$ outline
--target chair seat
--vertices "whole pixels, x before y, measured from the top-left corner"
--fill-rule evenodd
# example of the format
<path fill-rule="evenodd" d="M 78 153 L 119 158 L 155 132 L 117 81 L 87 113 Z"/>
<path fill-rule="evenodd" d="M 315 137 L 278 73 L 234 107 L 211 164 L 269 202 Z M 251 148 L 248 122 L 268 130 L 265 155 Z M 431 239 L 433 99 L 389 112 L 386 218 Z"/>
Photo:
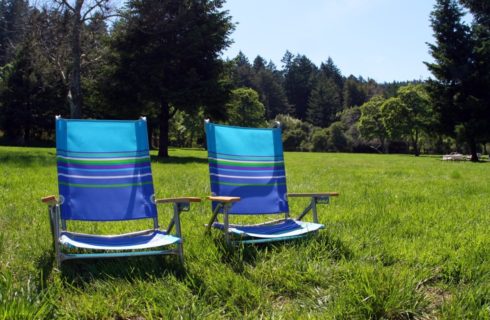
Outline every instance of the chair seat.
<path fill-rule="evenodd" d="M 136 235 L 126 234 L 114 236 L 104 236 L 84 234 L 84 235 L 69 233 L 71 232 L 63 232 L 61 235 L 59 240 L 62 245 L 67 247 L 98 250 L 139 250 L 160 247 L 180 243 L 181 239 L 175 236 L 169 235 L 162 231 L 152 231 L 150 232 Z"/>
<path fill-rule="evenodd" d="M 324 225 L 316 223 L 306 222 L 290 219 L 288 219 L 277 223 L 249 226 L 238 226 L 234 225 L 229 227 L 229 232 L 236 235 L 256 238 L 271 239 L 277 238 L 294 237 L 317 231 L 324 228 Z M 224 230 L 224 225 L 221 223 L 213 223 L 213 227 Z"/>

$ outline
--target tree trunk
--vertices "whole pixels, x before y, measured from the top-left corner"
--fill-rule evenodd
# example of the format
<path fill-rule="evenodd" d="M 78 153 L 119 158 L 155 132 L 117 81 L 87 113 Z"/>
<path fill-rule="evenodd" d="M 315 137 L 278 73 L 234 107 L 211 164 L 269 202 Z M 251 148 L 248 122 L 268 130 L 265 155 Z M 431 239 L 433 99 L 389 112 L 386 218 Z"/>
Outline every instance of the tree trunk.
<path fill-rule="evenodd" d="M 414 150 L 414 154 L 415 156 L 419 156 L 420 155 L 418 143 L 418 132 L 415 132 L 414 136 L 412 136 L 412 146 Z"/>
<path fill-rule="evenodd" d="M 71 118 L 81 118 L 82 112 L 82 105 L 81 74 L 81 42 L 80 38 L 81 30 L 81 12 L 84 0 L 77 0 L 74 9 L 72 43 L 72 61 L 71 80 L 70 87 L 71 95 L 70 114 Z"/>
<path fill-rule="evenodd" d="M 468 142 L 470 149 L 471 155 L 471 159 L 469 159 L 473 162 L 478 162 L 479 160 L 477 154 L 477 145 L 474 139 L 475 138 L 470 138 Z"/>
<path fill-rule="evenodd" d="M 163 158 L 169 158 L 168 150 L 169 130 L 169 121 L 170 117 L 169 106 L 168 102 L 163 98 L 160 103 L 160 112 L 159 123 L 160 127 L 159 140 L 159 146 L 158 157 Z"/>

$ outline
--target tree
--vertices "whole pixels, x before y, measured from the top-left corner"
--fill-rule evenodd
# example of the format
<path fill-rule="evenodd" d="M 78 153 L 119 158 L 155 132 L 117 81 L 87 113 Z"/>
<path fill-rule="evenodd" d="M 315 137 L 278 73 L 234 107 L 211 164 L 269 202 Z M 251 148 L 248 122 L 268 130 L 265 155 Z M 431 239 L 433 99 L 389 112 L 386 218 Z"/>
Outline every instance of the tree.
<path fill-rule="evenodd" d="M 264 126 L 266 122 L 265 119 L 265 106 L 259 101 L 259 97 L 257 92 L 250 88 L 239 88 L 233 90 L 231 94 L 231 98 L 227 105 L 228 120 L 230 124 L 234 125 L 250 127 L 257 127 Z"/>
<path fill-rule="evenodd" d="M 70 118 L 82 118 L 83 99 L 82 86 L 82 71 L 83 59 L 89 56 L 89 52 L 84 52 L 82 45 L 82 37 L 83 31 L 87 23 L 96 20 L 103 20 L 112 16 L 112 9 L 110 3 L 111 0 L 52 0 L 52 5 L 51 10 L 58 12 L 60 16 L 70 21 L 63 21 L 69 25 L 70 39 L 65 39 L 69 44 L 70 49 L 68 70 L 69 75 L 67 76 L 69 89 L 67 93 L 67 99 L 70 106 Z"/>
<path fill-rule="evenodd" d="M 458 136 L 466 141 L 471 151 L 471 161 L 478 161 L 477 152 L 477 142 L 487 139 L 489 135 L 490 119 L 490 103 L 488 89 L 489 81 L 490 49 L 486 50 L 489 43 L 488 37 L 481 37 L 481 31 L 486 27 L 479 27 L 479 16 L 476 16 L 475 24 L 472 29 L 462 21 L 464 13 L 455 0 L 438 0 L 431 15 L 431 24 L 434 31 L 435 44 L 429 44 L 430 51 L 434 59 L 434 63 L 425 63 L 436 79 L 428 80 L 428 90 L 440 124 L 439 128 L 441 132 L 453 136 Z"/>
<path fill-rule="evenodd" d="M 307 116 L 307 120 L 315 126 L 324 127 L 328 127 L 331 123 L 335 121 L 336 115 L 341 109 L 341 103 L 339 94 L 334 80 L 327 78 L 324 76 L 320 76 L 316 84 L 311 93 L 308 104 Z"/>
<path fill-rule="evenodd" d="M 383 118 L 383 122 L 391 139 L 408 137 L 412 146 L 413 151 L 416 156 L 420 155 L 419 144 L 420 137 L 423 132 L 426 132 L 431 124 L 431 107 L 428 95 L 422 85 L 408 85 L 398 89 L 398 96 L 387 99 L 381 107 Z"/>
<path fill-rule="evenodd" d="M 358 79 L 351 75 L 347 79 L 344 83 L 343 92 L 343 105 L 344 109 L 349 108 L 355 106 L 360 106 L 368 100 L 367 95 Z"/>
<path fill-rule="evenodd" d="M 0 93 L 0 126 L 4 132 L 7 140 L 15 144 L 29 145 L 34 135 L 41 136 L 41 132 L 52 131 L 52 122 L 56 114 L 60 114 L 63 105 L 62 100 L 63 86 L 59 79 L 43 67 L 33 44 L 34 40 L 28 37 L 20 47 L 18 52 L 12 63 L 1 69 L 0 78 L 4 81 Z"/>
<path fill-rule="evenodd" d="M 288 51 L 283 59 L 285 64 L 284 85 L 288 101 L 293 105 L 295 117 L 301 120 L 305 120 L 307 111 L 308 101 L 314 84 L 313 81 L 317 71 L 316 67 L 305 55 L 298 55 L 292 60 Z"/>
<path fill-rule="evenodd" d="M 223 64 L 219 57 L 220 52 L 230 44 L 228 37 L 233 28 L 230 18 L 226 11 L 220 11 L 223 0 L 208 0 L 196 1 L 174 0 L 155 2 L 140 0 L 128 1 L 128 9 L 125 17 L 118 27 L 112 46 L 114 51 L 113 62 L 115 66 L 113 72 L 114 83 L 122 84 L 121 88 L 113 87 L 114 93 L 119 89 L 131 88 L 132 93 L 122 93 L 126 96 L 130 94 L 142 105 L 151 105 L 156 107 L 160 125 L 159 157 L 168 157 L 168 137 L 169 121 L 176 110 L 191 111 L 203 106 L 209 110 L 223 105 L 227 96 L 226 89 L 219 80 L 223 69 Z"/>
<path fill-rule="evenodd" d="M 15 58 L 17 47 L 24 39 L 28 26 L 27 22 L 29 17 L 30 12 L 29 8 L 28 1 L 24 0 L 0 0 L 0 66 L 3 66 Z"/>
<path fill-rule="evenodd" d="M 367 139 L 378 139 L 380 143 L 382 150 L 386 152 L 385 143 L 388 134 L 385 126 L 383 120 L 383 116 L 381 111 L 381 107 L 385 100 L 382 96 L 375 96 L 360 107 L 361 112 L 361 116 L 359 122 L 359 129 L 363 137 Z"/>

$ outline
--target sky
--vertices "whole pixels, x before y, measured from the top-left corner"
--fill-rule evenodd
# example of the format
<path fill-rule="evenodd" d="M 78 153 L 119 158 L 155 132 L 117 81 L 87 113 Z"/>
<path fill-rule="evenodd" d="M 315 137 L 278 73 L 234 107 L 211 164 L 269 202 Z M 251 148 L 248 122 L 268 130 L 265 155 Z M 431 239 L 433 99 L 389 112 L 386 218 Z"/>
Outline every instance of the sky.
<path fill-rule="evenodd" d="M 231 36 L 234 43 L 222 53 L 224 58 L 234 58 L 241 50 L 252 62 L 258 54 L 268 61 L 271 60 L 279 69 L 283 67 L 281 60 L 287 50 L 294 54 L 303 54 L 318 66 L 331 57 L 344 76 L 354 75 L 373 79 L 379 82 L 386 82 L 412 80 L 425 80 L 431 75 L 422 61 L 432 61 L 426 42 L 434 43 L 429 18 L 436 0 L 227 0 L 224 7 L 237 25 Z"/>

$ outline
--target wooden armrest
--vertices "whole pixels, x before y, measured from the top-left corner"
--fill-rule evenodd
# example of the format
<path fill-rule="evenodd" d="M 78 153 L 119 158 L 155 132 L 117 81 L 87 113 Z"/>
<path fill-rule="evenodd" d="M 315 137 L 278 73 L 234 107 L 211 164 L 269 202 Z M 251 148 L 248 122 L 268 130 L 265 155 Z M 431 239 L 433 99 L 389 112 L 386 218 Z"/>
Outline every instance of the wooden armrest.
<path fill-rule="evenodd" d="M 240 201 L 240 197 L 235 197 L 217 196 L 208 196 L 207 199 L 212 201 L 216 201 L 226 203 L 231 203 Z"/>
<path fill-rule="evenodd" d="M 337 192 L 320 192 L 318 193 L 288 193 L 287 196 L 290 197 L 314 197 L 331 196 L 339 196 L 339 193 Z"/>
<path fill-rule="evenodd" d="M 200 202 L 201 200 L 200 198 L 196 197 L 179 197 L 175 198 L 171 198 L 157 199 L 155 201 L 156 204 L 169 203 L 181 203 L 196 202 Z"/>
<path fill-rule="evenodd" d="M 50 195 L 50 196 L 43 197 L 41 200 L 42 202 L 47 204 L 50 205 L 54 205 L 58 203 L 58 202 L 55 196 L 54 195 Z"/>

